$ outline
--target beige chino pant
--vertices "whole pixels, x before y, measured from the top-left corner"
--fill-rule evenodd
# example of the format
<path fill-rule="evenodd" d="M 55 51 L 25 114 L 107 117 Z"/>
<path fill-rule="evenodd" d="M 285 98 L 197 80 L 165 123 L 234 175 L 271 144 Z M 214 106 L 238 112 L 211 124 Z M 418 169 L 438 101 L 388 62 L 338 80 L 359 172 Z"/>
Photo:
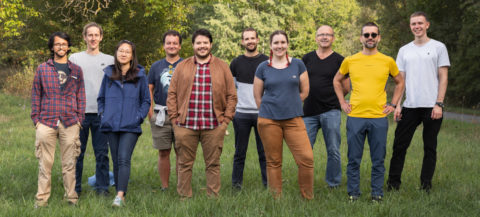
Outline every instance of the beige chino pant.
<path fill-rule="evenodd" d="M 305 199 L 314 199 L 313 190 L 314 170 L 313 153 L 307 133 L 305 125 L 302 118 L 300 117 L 284 120 L 274 120 L 258 117 L 258 129 L 264 148 L 267 164 L 267 174 L 268 186 L 274 197 L 279 198 L 282 192 L 282 165 L 283 143 L 284 138 L 291 152 L 298 167 L 298 182 L 301 194 Z"/>
<path fill-rule="evenodd" d="M 182 197 L 192 197 L 192 185 L 191 187 L 192 171 L 193 165 L 195 160 L 198 143 L 201 142 L 204 157 L 207 189 L 207 195 L 217 197 L 221 186 L 220 181 L 220 158 L 222 151 L 224 139 L 225 131 L 227 127 L 227 124 L 222 124 L 216 128 L 211 130 L 193 130 L 178 126 L 173 124 L 174 128 L 175 142 L 175 146 L 177 150 L 178 164 L 178 175 L 177 192 Z"/>
<path fill-rule="evenodd" d="M 80 152 L 79 130 L 80 128 L 79 123 L 66 128 L 61 123 L 56 130 L 38 122 L 36 132 L 35 155 L 39 161 L 38 186 L 38 190 L 36 196 L 36 200 L 40 202 L 47 202 L 51 193 L 51 170 L 54 162 L 54 158 L 57 138 L 59 141 L 60 151 L 61 157 L 63 182 L 65 191 L 64 198 L 70 202 L 76 203 L 78 199 L 78 195 L 75 191 L 75 169 L 76 161 Z"/>

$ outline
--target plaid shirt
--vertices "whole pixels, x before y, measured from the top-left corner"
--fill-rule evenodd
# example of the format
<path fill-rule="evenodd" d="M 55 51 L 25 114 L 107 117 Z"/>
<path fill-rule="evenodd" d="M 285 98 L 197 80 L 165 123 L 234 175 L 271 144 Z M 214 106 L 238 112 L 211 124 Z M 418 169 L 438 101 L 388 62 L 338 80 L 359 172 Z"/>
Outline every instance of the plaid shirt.
<path fill-rule="evenodd" d="M 68 61 L 68 67 L 70 68 L 71 72 L 68 77 L 63 92 L 61 89 L 58 77 L 58 74 L 53 63 L 53 59 L 49 59 L 48 61 L 39 65 L 36 71 L 32 88 L 31 107 L 32 105 L 31 117 L 35 126 L 39 122 L 56 130 L 60 121 L 66 128 L 77 123 L 82 123 L 84 116 L 86 102 L 83 75 L 82 71 L 80 67 Z"/>
<path fill-rule="evenodd" d="M 211 87 L 211 78 L 209 66 L 209 62 L 202 64 L 196 62 L 196 59 L 195 61 L 197 68 L 191 93 L 189 103 L 188 112 L 186 118 L 185 124 L 177 124 L 180 126 L 194 130 L 203 130 L 214 129 L 219 125 L 213 110 L 212 94 Z"/>

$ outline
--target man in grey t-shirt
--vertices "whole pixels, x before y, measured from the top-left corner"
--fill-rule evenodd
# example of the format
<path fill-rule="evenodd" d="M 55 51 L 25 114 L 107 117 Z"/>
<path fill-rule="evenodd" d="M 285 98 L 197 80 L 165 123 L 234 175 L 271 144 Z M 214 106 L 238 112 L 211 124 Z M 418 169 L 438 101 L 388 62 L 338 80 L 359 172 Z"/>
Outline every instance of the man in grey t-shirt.
<path fill-rule="evenodd" d="M 443 116 L 444 98 L 446 92 L 448 71 L 450 64 L 447 50 L 444 44 L 428 37 L 426 32 L 430 25 L 425 12 L 415 12 L 410 17 L 410 27 L 415 39 L 400 49 L 396 60 L 400 73 L 405 77 L 406 91 L 406 98 L 403 104 L 403 108 L 399 106 L 395 109 L 394 117 L 398 124 L 395 132 L 395 136 L 387 186 L 387 190 L 398 190 L 401 183 L 401 176 L 405 159 L 406 152 L 418 125 L 423 122 L 424 158 L 421 173 L 421 188 L 427 192 L 429 192 L 432 186 L 432 179 L 436 164 L 437 137 L 441 126 Z"/>
<path fill-rule="evenodd" d="M 76 185 L 75 189 L 79 196 L 82 190 L 81 186 L 83 167 L 83 161 L 90 129 L 92 136 L 92 145 L 94 150 L 96 161 L 96 180 L 95 189 L 98 195 L 108 195 L 109 179 L 109 164 L 107 138 L 100 130 L 100 117 L 97 113 L 97 98 L 98 94 L 104 74 L 103 70 L 105 67 L 114 63 L 114 58 L 110 55 L 100 52 L 100 43 L 103 37 L 103 29 L 96 23 L 92 22 L 85 25 L 82 34 L 87 46 L 87 50 L 70 55 L 69 60 L 81 67 L 84 75 L 85 84 L 86 100 L 85 118 L 83 122 L 80 130 L 81 152 L 77 160 L 76 167 Z"/>

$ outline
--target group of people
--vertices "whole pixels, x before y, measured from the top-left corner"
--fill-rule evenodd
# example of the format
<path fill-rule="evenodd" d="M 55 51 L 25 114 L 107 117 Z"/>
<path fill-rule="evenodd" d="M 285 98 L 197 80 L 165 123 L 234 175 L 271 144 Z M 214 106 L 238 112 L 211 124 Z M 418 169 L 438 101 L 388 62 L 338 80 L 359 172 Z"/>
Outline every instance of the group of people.
<path fill-rule="evenodd" d="M 148 74 L 138 63 L 134 44 L 126 39 L 118 43 L 113 57 L 99 51 L 104 32 L 100 25 L 93 22 L 85 25 L 82 35 L 88 50 L 68 56 L 71 44 L 69 36 L 62 32 L 53 33 L 47 43 L 52 57 L 37 68 L 32 89 L 32 119 L 36 128 L 35 156 L 39 159 L 38 189 L 34 207 L 46 207 L 50 194 L 51 173 L 57 137 L 60 144 L 65 197 L 70 204 L 76 205 L 81 192 L 83 160 L 90 131 L 96 160 L 95 189 L 98 195 L 109 195 L 109 169 L 108 146 L 112 157 L 116 195 L 111 206 L 124 207 L 130 171 L 132 154 L 139 136 L 142 132 L 141 125 L 147 115 L 150 123 L 154 148 L 158 150 L 158 168 L 162 192 L 169 188 L 171 148 L 176 152 L 177 193 L 183 199 L 192 197 L 192 170 L 199 142 L 202 146 L 205 164 L 207 196 L 217 197 L 220 190 L 220 160 L 226 128 L 233 121 L 235 144 L 232 175 L 232 188 L 242 190 L 245 160 L 252 126 L 255 136 L 262 184 L 271 191 L 274 198 L 281 198 L 283 141 L 287 144 L 298 167 L 298 180 L 301 196 L 306 199 L 313 199 L 314 168 L 313 149 L 319 129 L 323 132 L 327 153 L 325 181 L 330 189 L 337 189 L 342 181 L 340 150 L 341 138 L 340 133 L 341 109 L 347 114 L 347 142 L 348 146 L 347 189 L 349 201 L 354 201 L 360 198 L 360 167 L 366 136 L 369 144 L 372 163 L 371 180 L 371 201 L 382 201 L 385 169 L 384 165 L 388 126 L 387 115 L 393 112 L 397 124 L 387 185 L 388 190 L 399 190 L 406 152 L 418 125 L 423 122 L 424 157 L 421 175 L 421 188 L 430 192 L 436 160 L 437 136 L 441 126 L 449 63 L 448 53 L 444 44 L 426 36 L 430 24 L 424 12 L 414 12 L 410 18 L 410 27 L 415 39 L 400 49 L 396 60 L 379 52 L 377 46 L 381 38 L 379 27 L 371 21 L 362 26 L 360 37 L 363 48 L 360 52 L 345 58 L 331 49 L 336 36 L 331 26 L 323 25 L 318 28 L 315 39 L 319 48 L 298 59 L 288 56 L 289 38 L 285 31 L 277 30 L 270 35 L 270 56 L 262 55 L 257 48 L 259 38 L 256 29 L 246 28 L 241 34 L 244 53 L 233 60 L 230 65 L 211 54 L 213 39 L 211 33 L 205 29 L 196 30 L 192 36 L 193 56 L 185 59 L 180 58 L 182 38 L 178 31 L 170 30 L 163 35 L 163 46 L 166 56 L 152 65 Z M 390 76 L 394 79 L 395 87 L 391 101 L 387 102 L 385 87 Z M 405 102 L 400 106 L 405 91 Z M 344 97 L 351 92 L 348 102 Z"/>

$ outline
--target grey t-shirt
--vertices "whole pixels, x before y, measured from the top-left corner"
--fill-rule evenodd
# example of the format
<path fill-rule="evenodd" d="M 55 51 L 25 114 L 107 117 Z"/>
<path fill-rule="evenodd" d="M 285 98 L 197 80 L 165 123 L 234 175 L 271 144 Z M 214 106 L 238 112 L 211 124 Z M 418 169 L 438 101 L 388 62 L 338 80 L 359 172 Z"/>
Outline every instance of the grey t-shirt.
<path fill-rule="evenodd" d="M 444 66 L 450 66 L 450 63 L 447 50 L 444 44 L 431 38 L 427 43 L 421 46 L 418 46 L 411 42 L 400 48 L 396 61 L 399 71 L 405 72 L 406 98 L 402 106 L 409 108 L 415 108 L 424 107 L 431 108 L 435 105 L 438 93 L 438 87 L 439 83 L 438 78 L 438 68 Z"/>
<path fill-rule="evenodd" d="M 306 68 L 303 62 L 299 59 L 293 58 L 290 65 L 286 68 L 282 69 L 278 69 L 268 66 L 268 61 L 262 62 L 258 67 L 255 76 L 264 81 L 264 94 L 262 98 L 259 113 L 259 117 L 261 117 L 276 120 L 283 120 L 303 116 L 302 102 L 300 96 L 300 75 L 306 71 Z"/>
<path fill-rule="evenodd" d="M 86 102 L 86 106 L 85 113 L 98 113 L 97 104 L 97 99 L 100 88 L 104 74 L 103 69 L 108 66 L 114 64 L 114 60 L 113 56 L 102 53 L 95 55 L 91 55 L 84 51 L 83 52 L 73 53 L 69 58 L 70 61 L 78 65 L 82 68 L 84 79 L 85 84 Z"/>

